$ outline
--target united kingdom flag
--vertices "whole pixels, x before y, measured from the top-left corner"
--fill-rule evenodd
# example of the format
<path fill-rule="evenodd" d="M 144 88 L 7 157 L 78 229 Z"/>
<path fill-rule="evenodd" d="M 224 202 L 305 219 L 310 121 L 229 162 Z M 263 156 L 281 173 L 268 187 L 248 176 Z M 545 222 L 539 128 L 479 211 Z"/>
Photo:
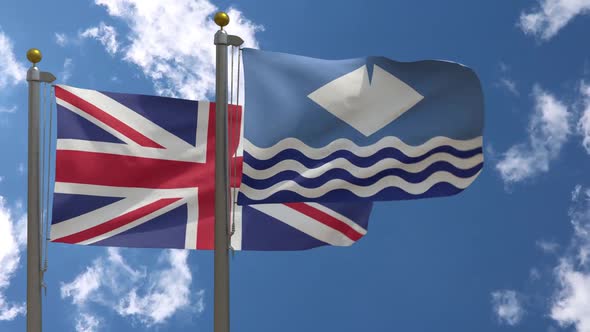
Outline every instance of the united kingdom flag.
<path fill-rule="evenodd" d="M 54 195 L 50 241 L 73 244 L 133 247 L 213 249 L 214 215 L 215 103 L 141 95 L 103 92 L 60 85 L 55 87 L 57 107 L 57 135 Z M 230 241 L 235 250 L 300 250 L 325 245 L 348 246 L 366 234 L 372 203 L 343 204 L 292 203 L 286 204 L 264 204 L 249 206 L 234 206 L 231 219 L 234 231 Z M 241 176 L 241 107 L 229 106 L 229 117 L 235 120 L 230 123 L 229 134 L 233 189 L 239 187 Z"/>

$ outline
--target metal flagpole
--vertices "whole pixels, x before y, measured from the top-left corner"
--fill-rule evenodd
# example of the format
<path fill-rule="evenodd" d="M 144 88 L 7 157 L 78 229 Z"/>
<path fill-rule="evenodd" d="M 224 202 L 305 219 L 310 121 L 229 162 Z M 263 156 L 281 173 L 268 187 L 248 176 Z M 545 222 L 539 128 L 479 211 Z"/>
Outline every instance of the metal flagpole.
<path fill-rule="evenodd" d="M 51 73 L 40 71 L 36 64 L 42 60 L 42 53 L 37 49 L 30 49 L 27 53 L 28 60 L 32 63 L 32 67 L 27 71 L 27 79 L 29 86 L 28 102 L 29 106 L 28 129 L 28 173 L 27 220 L 27 288 L 27 332 L 41 332 L 42 328 L 41 323 L 41 271 L 40 242 L 41 238 L 40 229 L 40 185 L 39 144 L 40 87 L 42 82 L 51 83 L 56 79 Z"/>
<path fill-rule="evenodd" d="M 229 310 L 229 236 L 228 232 L 229 216 L 229 178 L 227 122 L 228 95 L 227 86 L 228 67 L 227 54 L 229 45 L 240 46 L 243 42 L 241 38 L 227 34 L 223 27 L 229 23 L 229 16 L 224 12 L 218 12 L 213 19 L 220 28 L 214 36 L 214 43 L 216 47 L 216 87 L 215 166 L 215 217 L 214 260 L 214 332 L 229 332 L 230 319 Z"/>

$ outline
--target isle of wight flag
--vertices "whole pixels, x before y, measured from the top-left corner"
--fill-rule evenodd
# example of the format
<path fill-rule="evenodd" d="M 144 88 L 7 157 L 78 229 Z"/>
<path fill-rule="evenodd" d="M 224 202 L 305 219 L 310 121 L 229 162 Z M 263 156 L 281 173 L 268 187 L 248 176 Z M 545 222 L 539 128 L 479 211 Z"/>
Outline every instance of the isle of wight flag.
<path fill-rule="evenodd" d="M 239 200 L 241 204 L 280 202 L 370 200 L 397 200 L 454 195 L 462 191 L 474 181 L 483 168 L 482 134 L 483 130 L 483 95 L 479 80 L 472 70 L 460 64 L 442 61 L 397 62 L 383 57 L 370 57 L 345 60 L 324 60 L 287 54 L 245 49 L 244 60 L 246 98 L 244 156 L 243 174 Z"/>

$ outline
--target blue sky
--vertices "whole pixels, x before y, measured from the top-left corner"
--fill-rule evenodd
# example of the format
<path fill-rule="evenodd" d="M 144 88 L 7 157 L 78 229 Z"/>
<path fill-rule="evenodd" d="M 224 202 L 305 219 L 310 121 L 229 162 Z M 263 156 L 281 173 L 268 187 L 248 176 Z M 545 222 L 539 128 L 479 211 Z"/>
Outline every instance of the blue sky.
<path fill-rule="evenodd" d="M 0 331 L 23 331 L 26 264 L 22 222 L 26 197 L 26 64 L 25 52 L 30 47 L 39 47 L 45 55 L 40 67 L 57 75 L 58 82 L 86 88 L 120 92 L 170 95 L 195 99 L 212 98 L 214 79 L 211 15 L 218 9 L 232 8 L 229 32 L 242 36 L 251 47 L 329 59 L 381 55 L 400 61 L 444 59 L 460 62 L 474 69 L 482 81 L 486 104 L 485 131 L 486 164 L 482 175 L 460 196 L 415 201 L 378 203 L 372 215 L 368 235 L 350 248 L 327 247 L 301 252 L 237 253 L 231 263 L 232 329 L 240 331 L 590 331 L 590 147 L 590 47 L 587 36 L 590 26 L 590 0 L 475 1 L 461 0 L 370 1 L 199 1 L 179 0 L 149 4 L 135 0 L 96 0 L 1 4 L 0 17 L 0 145 L 4 153 L 0 165 Z M 212 331 L 213 256 L 211 252 L 117 249 L 49 244 L 48 294 L 44 299 L 45 331 Z"/>

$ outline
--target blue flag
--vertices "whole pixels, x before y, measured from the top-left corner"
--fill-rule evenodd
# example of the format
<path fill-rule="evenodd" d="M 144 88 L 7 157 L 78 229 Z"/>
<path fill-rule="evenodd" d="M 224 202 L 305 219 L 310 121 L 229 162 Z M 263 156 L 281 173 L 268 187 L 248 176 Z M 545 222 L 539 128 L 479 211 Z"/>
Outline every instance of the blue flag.
<path fill-rule="evenodd" d="M 483 130 L 483 96 L 479 80 L 472 70 L 459 64 L 442 61 L 397 62 L 383 57 L 369 57 L 346 60 L 324 60 L 287 54 L 247 49 L 243 51 L 246 94 L 244 157 L 243 174 L 239 197 L 239 204 L 291 202 L 366 200 L 396 200 L 453 195 L 459 193 L 472 183 L 483 168 L 482 134 Z"/>

